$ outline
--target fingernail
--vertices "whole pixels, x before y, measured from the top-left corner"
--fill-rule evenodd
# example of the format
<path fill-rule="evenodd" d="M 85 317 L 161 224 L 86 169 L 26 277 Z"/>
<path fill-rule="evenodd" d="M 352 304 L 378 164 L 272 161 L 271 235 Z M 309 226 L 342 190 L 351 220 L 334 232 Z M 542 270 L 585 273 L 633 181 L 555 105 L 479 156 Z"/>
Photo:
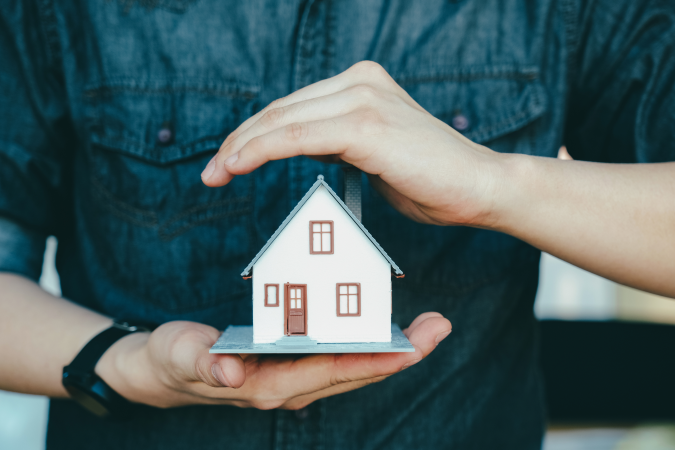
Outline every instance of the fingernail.
<path fill-rule="evenodd" d="M 224 164 L 229 166 L 233 166 L 236 161 L 237 161 L 239 157 L 239 153 L 237 152 L 229 157 L 225 160 Z"/>
<path fill-rule="evenodd" d="M 437 335 L 435 341 L 437 345 L 450 334 L 450 331 L 448 331 Z"/>
<path fill-rule="evenodd" d="M 407 363 L 402 366 L 401 370 L 403 370 L 419 362 L 421 360 L 417 359 L 419 360 L 414 360 Z"/>
<path fill-rule="evenodd" d="M 215 155 L 209 162 L 204 170 L 201 175 L 202 180 L 208 180 L 211 176 L 213 173 L 215 169 L 215 157 L 216 159 Z"/>
<path fill-rule="evenodd" d="M 211 368 L 212 373 L 213 375 L 220 384 L 224 387 L 228 387 L 229 383 L 227 382 L 223 373 L 222 370 L 218 364 L 213 364 Z"/>

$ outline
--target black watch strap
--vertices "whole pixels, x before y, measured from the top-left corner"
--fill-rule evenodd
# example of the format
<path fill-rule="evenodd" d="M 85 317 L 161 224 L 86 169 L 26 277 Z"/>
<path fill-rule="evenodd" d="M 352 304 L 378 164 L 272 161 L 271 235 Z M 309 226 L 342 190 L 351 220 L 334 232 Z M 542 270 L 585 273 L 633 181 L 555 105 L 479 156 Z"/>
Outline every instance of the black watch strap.
<path fill-rule="evenodd" d="M 93 372 L 98 361 L 108 348 L 121 338 L 136 331 L 133 331 L 115 326 L 113 326 L 100 333 L 87 343 L 74 360 L 70 363 L 68 367 L 71 371 L 86 372 Z"/>
<path fill-rule="evenodd" d="M 115 420 L 123 420 L 129 418 L 131 403 L 108 386 L 95 372 L 96 364 L 104 353 L 117 341 L 124 336 L 140 331 L 151 331 L 147 328 L 131 326 L 125 322 L 115 322 L 111 327 L 101 332 L 88 342 L 82 349 L 71 363 L 63 369 L 62 383 L 73 399 L 90 412 L 98 416 Z"/>

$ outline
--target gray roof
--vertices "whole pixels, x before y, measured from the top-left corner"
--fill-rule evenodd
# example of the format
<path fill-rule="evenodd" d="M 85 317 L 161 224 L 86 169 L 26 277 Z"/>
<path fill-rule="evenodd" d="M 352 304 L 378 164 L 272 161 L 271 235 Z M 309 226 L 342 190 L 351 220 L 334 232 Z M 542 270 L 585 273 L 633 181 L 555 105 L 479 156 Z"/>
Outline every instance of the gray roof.
<path fill-rule="evenodd" d="M 387 254 L 363 225 L 354 215 L 346 205 L 324 180 L 323 176 L 319 175 L 316 181 L 267 242 L 241 274 L 244 277 L 250 276 L 253 266 L 260 258 L 308 200 L 311 196 L 320 186 L 324 186 L 332 196 L 367 237 L 388 262 L 390 265 L 394 274 L 401 277 L 403 273 L 391 258 Z"/>

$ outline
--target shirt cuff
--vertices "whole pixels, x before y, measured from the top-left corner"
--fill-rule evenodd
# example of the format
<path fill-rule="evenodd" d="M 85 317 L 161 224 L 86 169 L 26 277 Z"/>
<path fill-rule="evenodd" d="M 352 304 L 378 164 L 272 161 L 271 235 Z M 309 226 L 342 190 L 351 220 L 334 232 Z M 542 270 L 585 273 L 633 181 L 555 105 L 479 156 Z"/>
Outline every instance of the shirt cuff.
<path fill-rule="evenodd" d="M 19 274 L 29 278 L 37 282 L 41 274 L 43 263 L 46 240 L 46 236 L 42 234 L 28 229 L 7 218 L 0 217 L 0 272 L 7 272 Z"/>

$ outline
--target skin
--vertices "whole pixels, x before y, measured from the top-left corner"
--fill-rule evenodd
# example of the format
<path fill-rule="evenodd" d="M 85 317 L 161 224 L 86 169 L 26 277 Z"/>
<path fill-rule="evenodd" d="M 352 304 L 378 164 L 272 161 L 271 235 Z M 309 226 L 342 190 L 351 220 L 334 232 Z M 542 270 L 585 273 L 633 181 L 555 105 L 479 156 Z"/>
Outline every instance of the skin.
<path fill-rule="evenodd" d="M 675 164 L 611 165 L 498 153 L 470 141 L 420 107 L 378 64 L 363 61 L 338 76 L 309 86 L 275 102 L 245 122 L 227 138 L 201 177 L 208 186 L 224 186 L 236 176 L 249 173 L 269 161 L 304 155 L 330 162 L 347 162 L 366 172 L 376 189 L 402 214 L 424 224 L 473 226 L 508 233 L 569 262 L 617 282 L 662 295 L 675 296 L 675 233 L 671 232 L 675 217 Z M 163 407 L 193 404 L 229 404 L 243 407 L 296 409 L 322 398 L 375 383 L 423 359 L 451 332 L 451 323 L 437 313 L 421 314 L 405 332 L 416 349 L 415 353 L 363 355 L 313 355 L 300 358 L 245 355 L 212 355 L 207 352 L 220 333 L 214 328 L 191 322 L 170 322 L 151 333 L 138 333 L 119 340 L 102 357 L 95 371 L 113 388 L 132 401 Z M 44 292 L 33 282 L 16 275 L 0 274 L 0 389 L 62 397 L 67 396 L 60 382 L 62 369 L 92 337 L 110 325 L 111 319 Z"/>
<path fill-rule="evenodd" d="M 178 321 L 164 324 L 151 333 L 136 333 L 122 338 L 109 348 L 96 366 L 96 371 L 112 388 L 131 401 L 163 408 L 195 404 L 224 404 L 242 407 L 299 409 L 318 399 L 359 388 L 384 379 L 416 363 L 428 355 L 452 331 L 450 322 L 437 313 L 429 312 L 418 316 L 404 332 L 415 347 L 415 353 L 314 355 L 304 356 L 219 355 L 207 353 L 220 334 L 215 328 L 194 322 Z M 69 363 L 89 340 L 112 324 L 111 319 L 66 300 L 48 294 L 32 281 L 13 274 L 0 274 L 0 328 L 3 337 L 0 341 L 0 389 L 56 397 L 68 397 L 61 383 L 62 368 Z"/>
<path fill-rule="evenodd" d="M 501 154 L 470 141 L 422 108 L 375 62 L 361 62 L 335 77 L 315 83 L 273 103 L 246 121 L 228 137 L 202 174 L 203 183 L 213 187 L 226 185 L 236 176 L 249 173 L 269 161 L 304 155 L 324 161 L 350 163 L 365 172 L 373 185 L 393 207 L 412 220 L 435 225 L 463 225 L 499 231 L 512 235 L 573 264 L 620 283 L 669 297 L 675 297 L 675 234 L 672 230 L 675 223 L 675 163 L 643 164 L 604 164 L 512 154 Z"/>

